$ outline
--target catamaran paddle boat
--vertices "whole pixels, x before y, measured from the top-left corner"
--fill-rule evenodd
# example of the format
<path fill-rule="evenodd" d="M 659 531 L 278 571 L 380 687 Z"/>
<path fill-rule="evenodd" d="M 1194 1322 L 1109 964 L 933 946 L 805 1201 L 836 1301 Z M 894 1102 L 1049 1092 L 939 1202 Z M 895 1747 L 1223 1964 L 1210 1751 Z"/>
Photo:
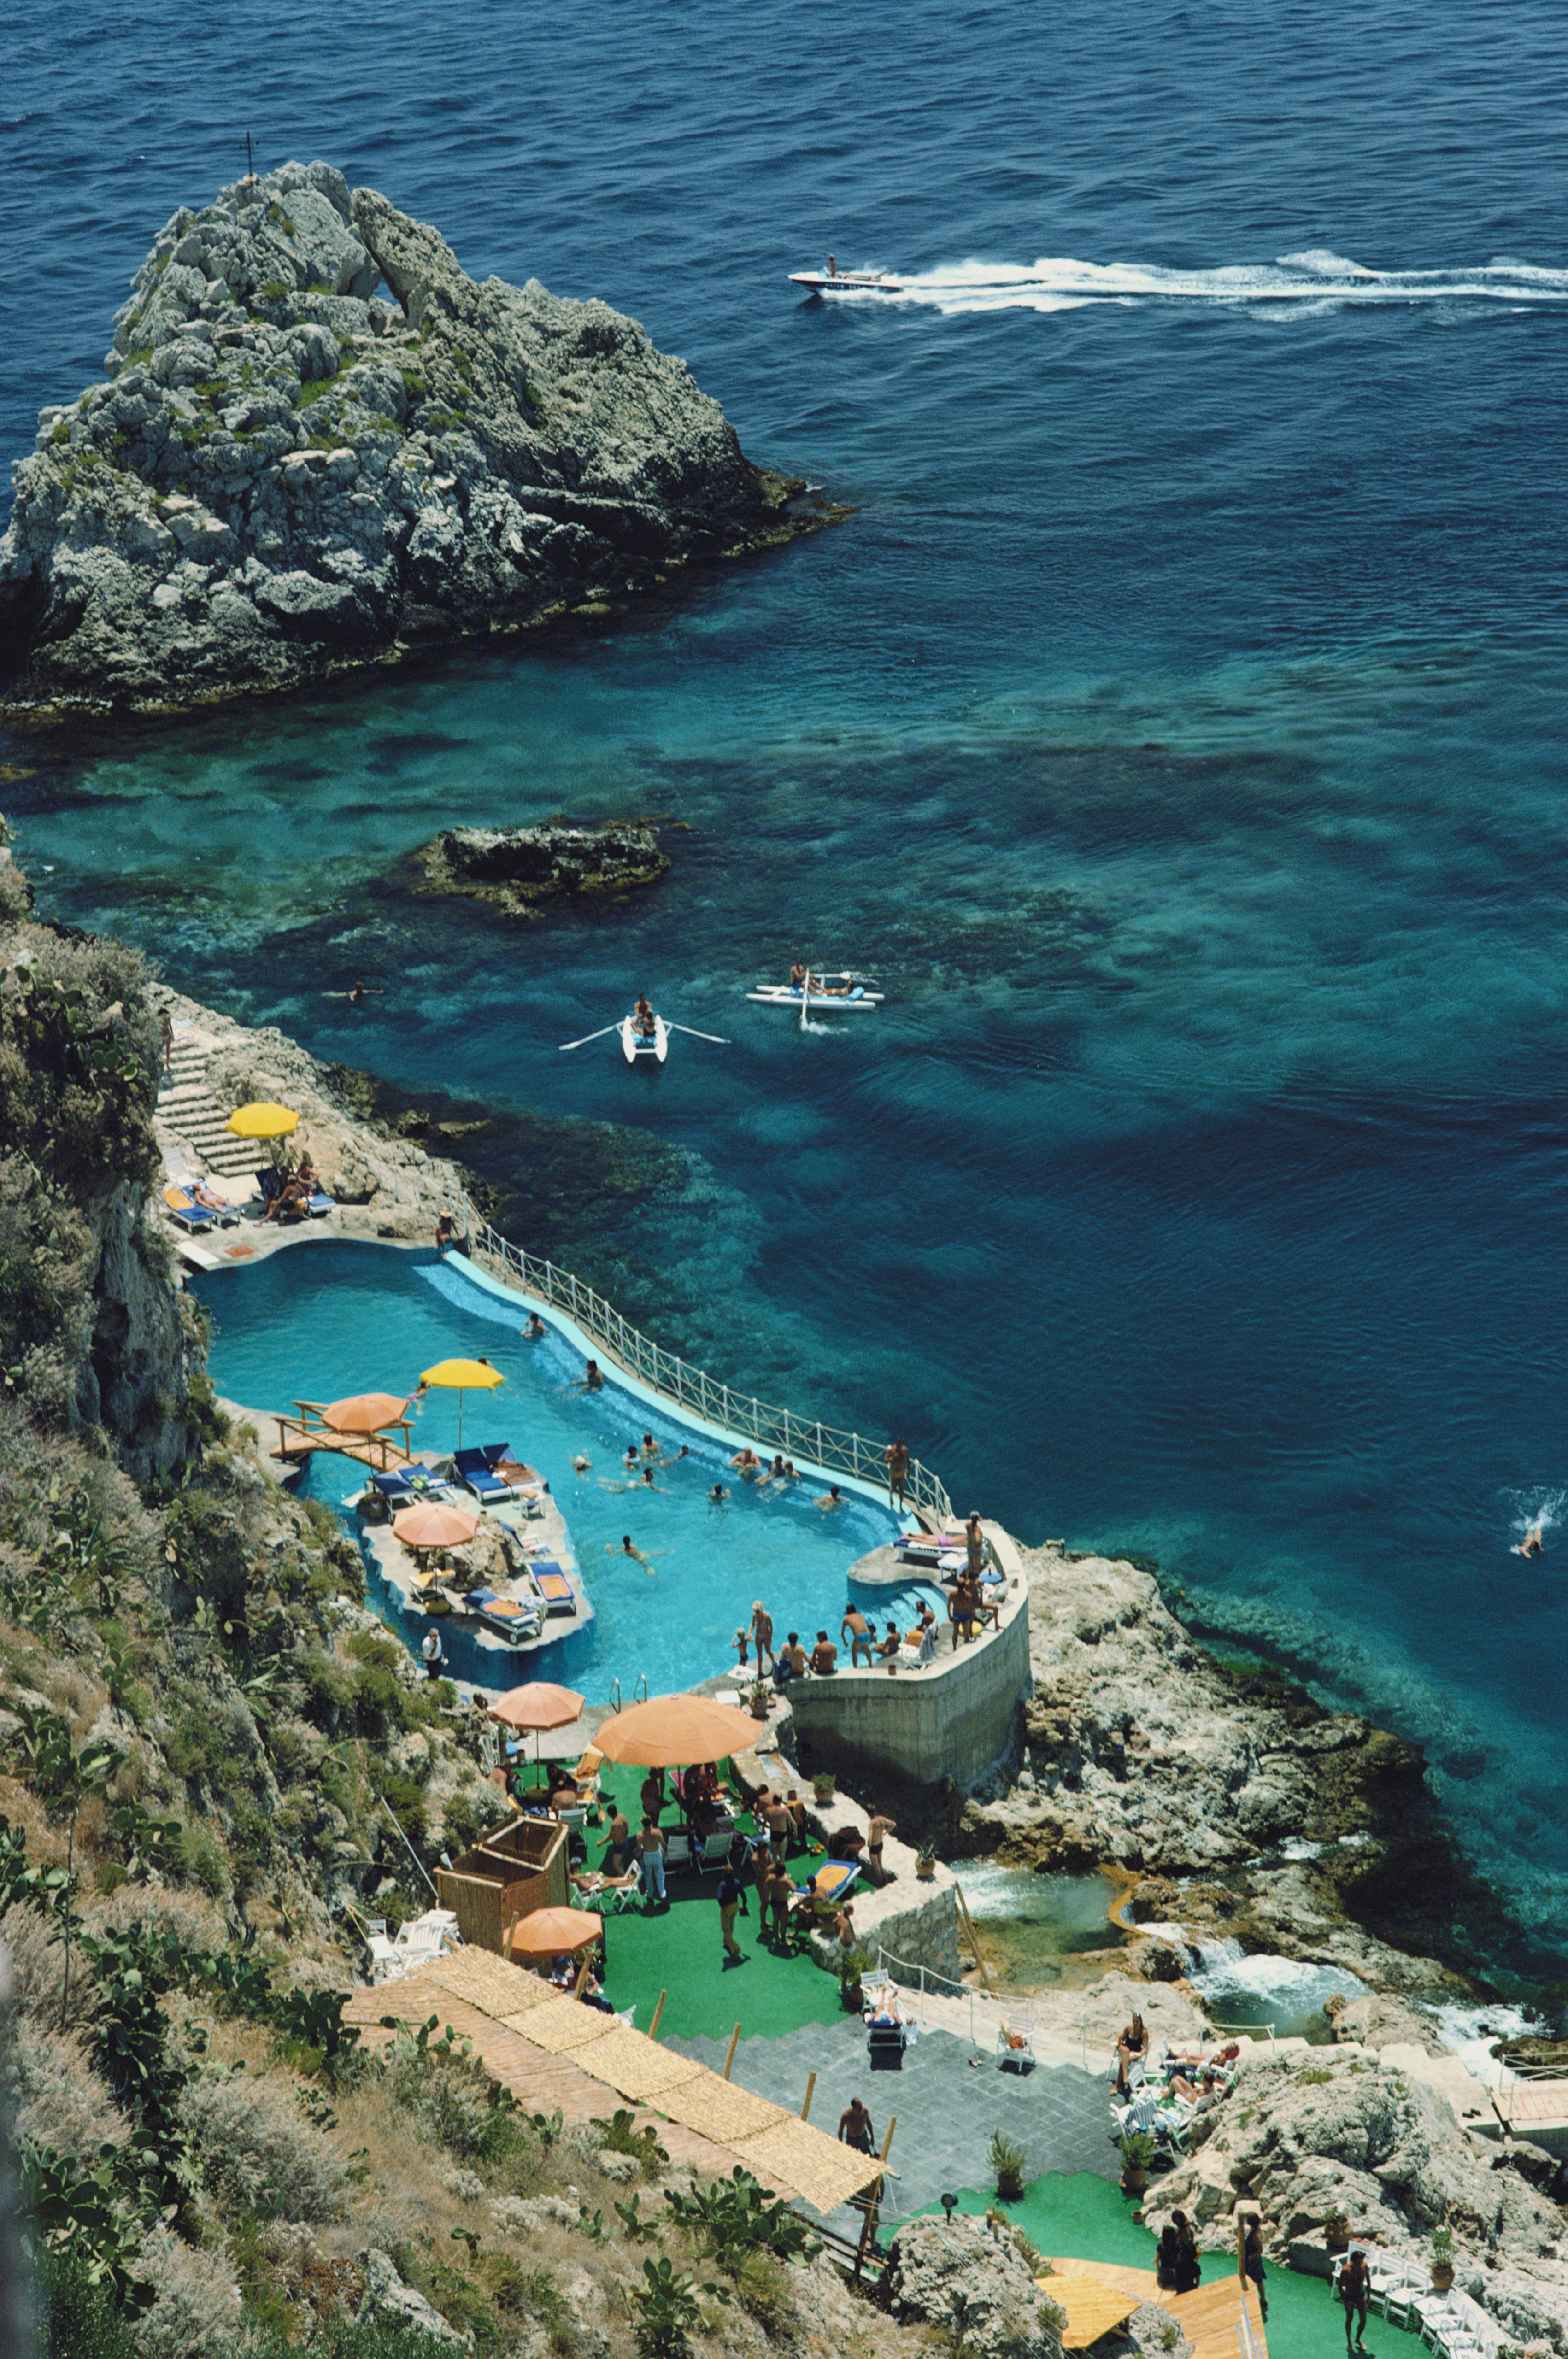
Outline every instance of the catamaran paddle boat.
<path fill-rule="evenodd" d="M 639 1057 L 652 1057 L 661 1065 L 668 1056 L 669 1028 L 664 1019 L 643 1002 L 639 1002 L 638 1007 L 626 1016 L 619 1027 L 619 1035 L 626 1061 L 631 1065 Z"/>
<path fill-rule="evenodd" d="M 626 1063 L 635 1064 L 639 1058 L 651 1058 L 661 1066 L 667 1057 L 670 1034 L 679 1032 L 717 1045 L 729 1045 L 724 1038 L 664 1019 L 642 995 L 632 1011 L 620 1020 L 578 1039 L 560 1045 L 561 1051 L 573 1050 L 613 1033 L 618 1035 Z"/>
<path fill-rule="evenodd" d="M 808 970 L 802 984 L 792 980 L 786 984 L 761 984 L 747 994 L 748 1000 L 756 1004 L 786 1007 L 799 1014 L 864 1012 L 881 1005 L 886 995 L 873 985 L 872 979 L 848 971 L 823 973 Z"/>
<path fill-rule="evenodd" d="M 798 284 L 816 296 L 873 293 L 895 295 L 903 291 L 903 283 L 883 271 L 838 271 L 834 255 L 829 255 L 827 272 L 806 271 L 789 274 L 789 283 Z"/>

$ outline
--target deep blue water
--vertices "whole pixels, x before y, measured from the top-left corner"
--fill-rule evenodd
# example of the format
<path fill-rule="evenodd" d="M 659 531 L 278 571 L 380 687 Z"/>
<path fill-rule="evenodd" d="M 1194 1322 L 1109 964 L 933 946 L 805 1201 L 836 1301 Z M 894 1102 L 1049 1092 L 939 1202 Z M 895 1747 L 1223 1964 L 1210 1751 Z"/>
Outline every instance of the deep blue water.
<path fill-rule="evenodd" d="M 1021 7 L 753 6 L 375 8 L 222 7 L 180 24 L 144 5 L 59 17 L 28 1 L 6 82 L 5 250 L 25 299 L 0 344 L 0 429 L 20 452 L 38 406 L 83 382 L 155 227 L 239 169 L 246 127 L 266 162 L 320 153 L 446 228 L 469 268 L 609 298 L 689 359 L 757 456 L 825 482 L 857 508 L 848 525 L 585 640 L 457 661 L 438 675 L 122 745 L 5 788 L 49 908 L 143 939 L 197 993 L 406 1082 L 637 1124 L 698 1158 L 686 1191 L 620 1215 L 601 1242 L 674 1340 L 739 1382 L 910 1440 L 953 1489 L 1020 1529 L 1147 1549 L 1235 1631 L 1258 1630 L 1320 1682 L 1428 1742 L 1467 1843 L 1550 1936 L 1568 1927 L 1568 1786 L 1561 1749 L 1568 1624 L 1553 1532 L 1537 1565 L 1508 1553 L 1526 1511 L 1568 1484 L 1563 1421 L 1565 877 L 1563 459 L 1568 360 L 1561 103 L 1568 30 L 1556 8 L 1085 5 L 1056 23 Z M 675 877 L 634 911 L 508 930 L 471 908 L 409 916 L 375 880 L 439 825 L 545 813 L 673 812 Z M 838 1038 L 804 1037 L 739 994 L 795 948 L 882 967 L 889 1007 Z M 730 1049 L 682 1042 L 658 1080 L 555 1045 L 612 1017 L 640 983 Z M 800 302 L 783 277 L 824 251 L 927 275 L 920 300 L 834 309 Z M 961 267 L 1046 263 L 1001 306 Z M 321 995 L 360 970 L 387 987 L 361 1017 Z M 1115 264 L 1114 299 L 1066 300 Z"/>

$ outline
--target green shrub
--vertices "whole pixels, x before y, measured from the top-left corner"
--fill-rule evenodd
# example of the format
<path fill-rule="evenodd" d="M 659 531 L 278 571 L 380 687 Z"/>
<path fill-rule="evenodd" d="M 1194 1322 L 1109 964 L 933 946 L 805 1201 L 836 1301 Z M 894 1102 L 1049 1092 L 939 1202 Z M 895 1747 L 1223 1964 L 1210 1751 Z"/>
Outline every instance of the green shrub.
<path fill-rule="evenodd" d="M 270 303 L 275 303 L 285 299 L 292 290 L 287 283 L 278 278 L 274 278 L 266 283 L 262 289 L 263 299 Z"/>
<path fill-rule="evenodd" d="M 117 2308 L 111 2286 L 93 2282 L 84 2256 L 68 2249 L 57 2250 L 46 2245 L 39 2250 L 35 2265 L 35 2289 L 41 2318 L 47 2321 L 42 2343 L 44 2359 L 137 2359 L 137 2348 Z"/>
<path fill-rule="evenodd" d="M 595 2117 L 592 2125 L 601 2133 L 601 2147 L 605 2151 L 630 2156 L 639 2162 L 646 2179 L 655 2178 L 660 2166 L 670 2160 L 651 2122 L 637 2125 L 632 2111 L 618 2107 L 611 2118 Z"/>

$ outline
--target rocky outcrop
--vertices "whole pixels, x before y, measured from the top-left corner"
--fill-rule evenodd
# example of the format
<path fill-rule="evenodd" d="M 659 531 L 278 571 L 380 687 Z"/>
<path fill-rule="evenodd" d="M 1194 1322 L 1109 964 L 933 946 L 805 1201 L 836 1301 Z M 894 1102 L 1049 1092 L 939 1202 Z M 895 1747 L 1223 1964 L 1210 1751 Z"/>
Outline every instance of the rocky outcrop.
<path fill-rule="evenodd" d="M 1159 2229 L 1179 2206 L 1188 2212 L 1207 2248 L 1234 2253 L 1237 2210 L 1259 2213 L 1266 2240 L 1277 2256 L 1342 2210 L 1355 2234 L 1416 2259 L 1425 2256 L 1433 2229 L 1447 2225 L 1455 2239 L 1456 2282 L 1520 2342 L 1544 2335 L 1557 2350 L 1568 2350 L 1568 2243 L 1563 2212 L 1510 2166 L 1508 2155 L 1468 2137 L 1443 2096 L 1406 2068 L 1360 2053 L 1316 2049 L 1291 2056 L 1248 2056 L 1230 2095 L 1194 2119 L 1189 2156 L 1149 2189 L 1145 2217 Z"/>
<path fill-rule="evenodd" d="M 672 566 L 790 537 L 789 485 L 748 463 L 723 412 L 637 323 L 604 306 L 467 277 L 444 237 L 320 161 L 236 182 L 199 212 L 181 206 L 160 232 L 115 321 L 105 381 L 41 415 L 35 453 L 16 466 L 12 526 L 0 545 L 0 658 L 12 672 L 11 710 L 159 711 L 297 682 L 459 637 L 508 630 L 659 583 Z"/>
<path fill-rule="evenodd" d="M 247 1027 L 179 994 L 160 988 L 158 995 L 176 1027 L 187 1027 L 204 1051 L 202 1076 L 220 1104 L 231 1107 L 256 1101 L 284 1103 L 301 1117 L 287 1144 L 296 1156 L 308 1156 L 338 1207 L 337 1233 L 403 1243 L 430 1243 L 441 1213 L 463 1204 L 465 1190 L 458 1167 L 404 1139 L 386 1135 L 357 1114 L 346 1093 L 348 1075 L 324 1065 L 275 1027 Z"/>
<path fill-rule="evenodd" d="M 540 904 L 560 895 L 618 895 L 658 881 L 671 866 L 650 827 L 640 821 L 621 821 L 600 827 L 579 827 L 559 822 L 504 830 L 461 828 L 447 831 L 413 855 L 417 890 L 465 895 L 486 901 L 512 917 L 537 918 Z"/>
<path fill-rule="evenodd" d="M 0 1346 L 7 1388 L 49 1427 L 102 1433 L 127 1472 L 140 1480 L 178 1470 L 191 1446 L 191 1383 L 201 1367 L 191 1315 L 169 1281 L 168 1246 L 148 1206 L 157 1165 L 152 1111 L 158 1051 L 141 960 L 122 947 L 32 924 L 23 914 L 9 925 L 0 916 Z"/>
<path fill-rule="evenodd" d="M 948 2333 L 950 2348 L 972 2351 L 978 2359 L 1060 2359 L 1065 2312 L 1036 2286 L 1030 2268 L 1007 2230 L 993 2237 L 984 2222 L 959 2214 L 946 2222 L 920 2218 L 903 2224 L 889 2249 L 883 2290 L 899 2322 L 926 2322 Z"/>
<path fill-rule="evenodd" d="M 1236 1674 L 1198 1646 L 1164 1603 L 1154 1578 L 1128 1563 L 1045 1549 L 1028 1552 L 1033 1693 L 1025 1707 L 1026 1763 L 1004 1799 L 965 1810 L 963 1841 L 1018 1864 L 1070 1871 L 1111 1864 L 1127 1872 L 1133 1918 L 1216 1925 L 1251 1948 L 1345 1967 L 1381 1988 L 1432 1987 L 1449 1978 L 1435 1959 L 1410 1956 L 1348 1919 L 1357 1891 L 1429 1814 L 1421 1751 L 1355 1715 L 1328 1712 L 1283 1679 Z M 1169 1878 L 1207 1879 L 1179 1893 Z M 1317 1856 L 1279 1858 L 1284 1847 Z"/>

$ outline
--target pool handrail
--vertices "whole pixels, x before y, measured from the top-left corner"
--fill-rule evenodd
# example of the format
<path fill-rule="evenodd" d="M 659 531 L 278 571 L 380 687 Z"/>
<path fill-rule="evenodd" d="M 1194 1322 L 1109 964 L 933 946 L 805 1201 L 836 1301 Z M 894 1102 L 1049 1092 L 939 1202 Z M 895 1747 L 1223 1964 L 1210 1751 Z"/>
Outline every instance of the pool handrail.
<path fill-rule="evenodd" d="M 504 1238 L 466 1198 L 452 1208 L 462 1220 L 466 1256 L 510 1287 L 567 1314 L 609 1360 L 679 1408 L 727 1433 L 738 1433 L 765 1452 L 805 1459 L 823 1470 L 846 1473 L 859 1483 L 886 1484 L 885 1449 L 852 1430 L 823 1426 L 722 1385 L 638 1331 L 592 1287 Z M 911 1457 L 905 1486 L 905 1502 L 949 1519 L 953 1513 L 947 1491 L 931 1471 Z"/>

